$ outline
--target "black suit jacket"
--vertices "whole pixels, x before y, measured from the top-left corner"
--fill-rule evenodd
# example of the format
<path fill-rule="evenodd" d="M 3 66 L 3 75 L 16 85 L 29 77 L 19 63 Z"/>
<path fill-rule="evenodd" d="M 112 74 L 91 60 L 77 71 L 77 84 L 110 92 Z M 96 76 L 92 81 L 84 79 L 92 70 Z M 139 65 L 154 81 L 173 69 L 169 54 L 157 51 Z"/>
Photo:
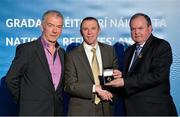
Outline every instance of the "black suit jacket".
<path fill-rule="evenodd" d="M 16 54 L 11 66 L 6 76 L 6 81 L 7 85 L 16 101 L 19 105 L 20 107 L 19 114 L 22 115 L 62 115 L 63 110 L 62 101 L 63 101 L 62 94 L 63 77 L 64 69 L 64 51 L 61 47 L 58 52 L 59 54 L 62 66 L 61 75 L 60 81 L 58 87 L 55 92 L 55 90 L 52 81 L 51 75 L 46 57 L 41 41 L 40 37 L 38 40 L 32 42 L 19 45 L 16 50 Z"/>
<path fill-rule="evenodd" d="M 125 106 L 127 115 L 175 115 L 177 114 L 176 109 L 171 96 L 170 93 L 170 83 L 169 78 L 170 68 L 172 61 L 172 53 L 171 48 L 168 42 L 164 40 L 160 39 L 157 38 L 152 35 L 151 35 L 143 47 L 136 61 L 129 71 L 128 70 L 130 63 L 132 57 L 136 46 L 135 44 L 128 48 L 125 53 L 124 66 L 124 78 L 125 88 L 124 86 L 126 96 L 125 99 Z"/>
<path fill-rule="evenodd" d="M 67 54 L 65 61 L 65 91 L 69 93 L 70 94 L 70 98 L 68 114 L 70 115 L 77 116 L 81 115 L 86 116 L 95 115 L 95 109 L 94 98 L 95 96 L 92 92 L 92 88 L 94 83 L 95 84 L 92 71 L 87 57 L 82 43 L 81 45 L 68 53 Z M 110 46 L 105 44 L 99 43 L 102 59 L 103 68 L 110 68 L 118 69 L 118 63 L 114 48 Z M 103 102 L 103 107 L 104 115 L 111 115 L 112 113 L 112 106 L 110 102 Z"/>

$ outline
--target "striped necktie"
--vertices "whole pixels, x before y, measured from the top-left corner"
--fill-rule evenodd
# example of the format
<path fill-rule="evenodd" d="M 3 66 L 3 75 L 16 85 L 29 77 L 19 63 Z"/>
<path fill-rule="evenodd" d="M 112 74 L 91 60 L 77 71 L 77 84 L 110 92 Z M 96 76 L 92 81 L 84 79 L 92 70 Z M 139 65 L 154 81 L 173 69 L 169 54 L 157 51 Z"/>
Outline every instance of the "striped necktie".
<path fill-rule="evenodd" d="M 138 44 L 137 43 L 136 47 L 133 59 L 131 64 L 129 68 L 129 71 L 133 65 L 138 57 L 142 47 Z"/>
<path fill-rule="evenodd" d="M 139 45 L 137 45 L 136 48 L 134 58 L 132 63 L 133 65 L 136 60 L 137 59 L 142 47 Z"/>

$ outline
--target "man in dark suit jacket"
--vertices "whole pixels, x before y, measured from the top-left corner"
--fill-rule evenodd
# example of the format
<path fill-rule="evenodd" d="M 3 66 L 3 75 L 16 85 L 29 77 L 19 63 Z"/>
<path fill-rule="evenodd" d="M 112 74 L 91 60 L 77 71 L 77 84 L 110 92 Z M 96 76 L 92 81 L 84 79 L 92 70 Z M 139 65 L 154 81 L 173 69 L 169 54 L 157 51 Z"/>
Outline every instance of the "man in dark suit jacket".
<path fill-rule="evenodd" d="M 119 77 L 120 78 L 121 76 L 120 71 L 116 69 L 118 69 L 118 63 L 115 51 L 111 46 L 101 43 L 97 41 L 97 37 L 100 32 L 100 27 L 98 22 L 96 18 L 90 17 L 86 17 L 81 23 L 80 30 L 81 34 L 83 37 L 83 43 L 78 47 L 69 52 L 65 58 L 65 90 L 70 96 L 68 115 L 79 116 L 81 115 L 86 116 L 112 115 L 112 106 L 113 102 L 112 97 L 113 97 L 112 93 L 107 90 L 103 89 L 100 84 L 96 84 L 92 64 L 93 54 L 91 51 L 91 49 L 95 48 L 96 50 L 98 64 L 100 71 L 99 75 L 102 74 L 103 69 L 106 68 L 110 68 L 114 69 L 112 73 L 114 74 L 112 74 L 115 78 Z M 100 102 L 99 103 L 95 103 L 95 96 L 96 94 L 100 98 Z"/>
<path fill-rule="evenodd" d="M 123 78 L 117 79 L 107 84 L 116 87 L 123 87 L 125 95 L 125 107 L 127 115 L 154 115 L 158 116 L 163 115 L 177 115 L 176 109 L 172 98 L 170 94 L 170 83 L 169 78 L 170 68 L 172 61 L 172 51 L 170 46 L 168 42 L 164 40 L 158 38 L 152 35 L 152 26 L 150 18 L 146 15 L 141 13 L 136 13 L 138 14 L 133 15 L 130 21 L 131 35 L 132 39 L 136 42 L 126 50 L 124 60 L 124 67 Z M 135 49 L 139 46 L 139 49 Z M 136 57 L 136 53 L 139 55 Z"/>
<path fill-rule="evenodd" d="M 16 54 L 11 66 L 6 76 L 6 81 L 7 85 L 11 92 L 15 100 L 19 105 L 19 115 L 50 115 L 63 115 L 63 98 L 62 98 L 64 66 L 64 51 L 57 42 L 58 37 L 61 35 L 63 24 L 63 16 L 59 11 L 51 10 L 44 13 L 42 20 L 42 36 L 38 39 L 32 42 L 27 43 L 19 45 L 16 50 Z"/>

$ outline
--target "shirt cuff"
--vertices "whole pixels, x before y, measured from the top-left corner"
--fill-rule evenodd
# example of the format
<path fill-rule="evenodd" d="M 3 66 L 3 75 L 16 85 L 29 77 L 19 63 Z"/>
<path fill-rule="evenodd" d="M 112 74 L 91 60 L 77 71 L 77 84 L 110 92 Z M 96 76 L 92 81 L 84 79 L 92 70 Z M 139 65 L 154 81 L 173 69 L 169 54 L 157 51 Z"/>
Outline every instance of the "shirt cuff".
<path fill-rule="evenodd" d="M 93 85 L 92 92 L 95 93 L 96 92 L 95 89 L 95 85 Z"/>

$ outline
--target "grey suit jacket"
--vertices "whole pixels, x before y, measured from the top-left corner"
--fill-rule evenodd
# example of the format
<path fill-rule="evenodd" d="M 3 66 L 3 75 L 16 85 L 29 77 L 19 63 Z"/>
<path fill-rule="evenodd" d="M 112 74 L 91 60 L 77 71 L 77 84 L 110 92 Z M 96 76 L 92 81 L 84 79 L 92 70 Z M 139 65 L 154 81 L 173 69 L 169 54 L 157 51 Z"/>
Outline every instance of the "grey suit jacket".
<path fill-rule="evenodd" d="M 59 54 L 62 66 L 60 82 L 59 83 L 57 90 L 55 91 L 52 81 L 51 75 L 46 57 L 40 38 L 37 40 L 32 42 L 19 45 L 16 50 L 16 54 L 11 66 L 6 76 L 6 81 L 7 85 L 11 92 L 15 100 L 19 105 L 20 106 L 19 113 L 21 115 L 62 115 L 63 111 L 62 101 L 63 101 L 62 95 L 62 91 L 63 81 L 62 80 L 64 76 L 64 52 L 63 48 L 59 49 Z"/>
<path fill-rule="evenodd" d="M 81 44 L 81 45 L 68 53 L 67 54 L 65 58 L 65 91 L 70 94 L 70 100 L 68 114 L 71 115 L 86 115 L 86 116 L 95 114 L 94 105 L 94 95 L 92 92 L 92 88 L 94 83 L 92 71 L 89 63 L 84 49 L 83 44 Z M 114 48 L 110 46 L 105 44 L 99 43 L 102 59 L 103 68 L 111 67 L 115 69 L 118 69 L 118 63 Z M 113 106 L 108 102 L 104 102 L 104 109 L 105 115 L 109 115 L 111 110 L 111 106 Z"/>

